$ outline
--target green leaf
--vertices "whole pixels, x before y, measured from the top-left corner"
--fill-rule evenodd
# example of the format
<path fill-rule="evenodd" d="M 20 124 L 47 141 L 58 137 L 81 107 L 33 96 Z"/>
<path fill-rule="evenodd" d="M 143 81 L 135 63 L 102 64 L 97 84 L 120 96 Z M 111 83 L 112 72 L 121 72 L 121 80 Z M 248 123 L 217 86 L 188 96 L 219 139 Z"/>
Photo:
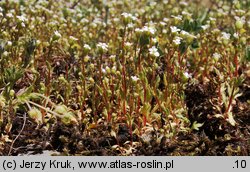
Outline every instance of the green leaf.
<path fill-rule="evenodd" d="M 245 52 L 245 58 L 249 63 L 250 61 L 250 46 L 247 46 Z"/>
<path fill-rule="evenodd" d="M 158 88 L 160 83 L 161 79 L 159 75 L 157 75 L 155 84 L 155 88 Z"/>
<path fill-rule="evenodd" d="M 201 127 L 205 124 L 203 123 L 197 123 L 197 121 L 195 121 L 192 125 L 191 129 L 196 130 L 198 131 L 200 127 Z"/>
<path fill-rule="evenodd" d="M 141 109 L 140 111 L 141 113 L 142 114 L 146 116 L 147 115 L 150 113 L 151 107 L 150 103 L 145 103 Z"/>
<path fill-rule="evenodd" d="M 215 114 L 214 117 L 218 118 L 222 118 L 223 120 L 224 116 L 221 114 Z"/>
<path fill-rule="evenodd" d="M 168 85 L 168 83 L 165 73 L 163 75 L 163 82 L 165 87 L 169 86 Z"/>
<path fill-rule="evenodd" d="M 233 126 L 237 125 L 236 124 L 236 121 L 234 120 L 232 112 L 228 112 L 228 117 L 227 121 Z"/>
<path fill-rule="evenodd" d="M 181 114 L 177 114 L 176 117 L 183 120 L 184 122 L 189 123 L 190 123 L 190 120 L 186 117 Z"/>
<path fill-rule="evenodd" d="M 9 84 L 14 85 L 16 81 L 20 79 L 23 75 L 23 71 L 22 69 L 18 69 L 14 66 L 11 67 L 4 70 L 5 83 L 11 83 Z"/>
<path fill-rule="evenodd" d="M 148 36 L 144 35 L 143 35 L 139 38 L 139 42 L 141 46 L 144 46 L 150 43 L 150 38 Z"/>
<path fill-rule="evenodd" d="M 152 91 L 150 85 L 147 85 L 146 88 L 146 101 L 149 102 L 152 100 L 153 96 L 152 95 Z"/>
<path fill-rule="evenodd" d="M 6 41 L 2 39 L 0 39 L 0 54 L 4 52 L 5 48 Z"/>
<path fill-rule="evenodd" d="M 191 45 L 192 48 L 194 49 L 199 48 L 199 43 L 197 39 L 194 39 Z"/>
<path fill-rule="evenodd" d="M 20 93 L 17 94 L 17 99 L 23 103 L 29 100 L 36 95 L 32 94 L 31 94 L 33 90 L 33 86 L 31 86 L 27 88 Z"/>
<path fill-rule="evenodd" d="M 179 46 L 179 51 L 182 53 L 180 54 L 184 54 L 186 51 L 188 47 L 187 43 L 183 41 Z"/>

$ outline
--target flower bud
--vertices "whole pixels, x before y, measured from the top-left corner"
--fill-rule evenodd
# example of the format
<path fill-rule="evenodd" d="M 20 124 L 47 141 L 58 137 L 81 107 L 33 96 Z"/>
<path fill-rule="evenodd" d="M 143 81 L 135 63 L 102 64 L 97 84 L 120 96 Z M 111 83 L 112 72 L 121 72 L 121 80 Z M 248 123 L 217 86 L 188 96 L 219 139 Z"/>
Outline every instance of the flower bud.
<path fill-rule="evenodd" d="M 0 106 L 1 110 L 6 104 L 4 103 L 6 102 L 4 97 L 0 95 Z"/>
<path fill-rule="evenodd" d="M 244 24 L 243 23 L 241 20 L 237 20 L 235 24 L 235 27 L 238 29 L 242 29 Z"/>
<path fill-rule="evenodd" d="M 63 124 L 68 125 L 73 124 L 77 124 L 78 123 L 77 120 L 72 112 L 67 112 L 63 117 L 61 120 Z"/>
<path fill-rule="evenodd" d="M 10 94 L 11 97 L 14 97 L 15 93 L 16 92 L 12 89 L 11 89 L 9 94 Z"/>
<path fill-rule="evenodd" d="M 111 70 L 107 65 L 105 69 L 108 75 L 109 74 L 111 73 Z"/>
<path fill-rule="evenodd" d="M 95 67 L 95 66 L 92 62 L 89 66 L 92 71 Z"/>
<path fill-rule="evenodd" d="M 42 122 L 42 114 L 37 108 L 33 108 L 29 110 L 28 113 L 29 117 L 39 124 L 43 123 Z"/>
<path fill-rule="evenodd" d="M 91 84 L 94 84 L 95 82 L 95 80 L 91 77 L 90 76 L 89 80 Z"/>
<path fill-rule="evenodd" d="M 89 61 L 90 57 L 89 56 L 85 56 L 84 58 L 84 62 L 87 63 Z"/>
<path fill-rule="evenodd" d="M 57 105 L 54 110 L 54 112 L 59 113 L 57 114 L 63 115 L 68 112 L 68 110 L 66 106 L 64 105 Z"/>

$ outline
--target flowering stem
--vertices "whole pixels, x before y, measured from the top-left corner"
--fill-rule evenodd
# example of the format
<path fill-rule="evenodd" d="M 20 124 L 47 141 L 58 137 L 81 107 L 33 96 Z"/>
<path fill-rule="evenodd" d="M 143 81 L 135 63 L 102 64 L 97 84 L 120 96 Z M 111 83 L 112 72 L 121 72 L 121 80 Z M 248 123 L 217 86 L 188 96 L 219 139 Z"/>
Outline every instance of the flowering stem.
<path fill-rule="evenodd" d="M 234 76 L 237 77 L 238 75 L 238 60 L 237 53 L 235 53 L 234 59 L 235 67 L 235 71 Z"/>
<path fill-rule="evenodd" d="M 83 109 L 85 105 L 86 88 L 85 75 L 85 71 L 84 58 L 82 58 L 82 73 L 83 77 L 82 79 L 83 89 L 81 91 L 81 98 L 80 96 L 81 105 L 80 110 L 82 118 L 83 119 L 85 118 L 85 114 L 83 113 Z"/>
<path fill-rule="evenodd" d="M 126 77 L 126 62 L 125 53 L 124 46 L 125 42 L 126 28 L 127 28 L 125 24 L 124 33 L 124 34 L 122 42 L 122 67 L 123 83 L 124 98 L 123 103 L 123 115 L 126 115 L 126 98 L 127 92 Z"/>

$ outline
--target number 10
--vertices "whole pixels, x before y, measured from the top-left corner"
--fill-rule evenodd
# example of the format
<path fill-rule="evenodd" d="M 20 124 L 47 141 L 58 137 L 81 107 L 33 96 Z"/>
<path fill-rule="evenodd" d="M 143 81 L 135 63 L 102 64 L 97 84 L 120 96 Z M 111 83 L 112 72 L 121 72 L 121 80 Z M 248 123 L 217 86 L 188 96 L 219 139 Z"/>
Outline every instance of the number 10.
<path fill-rule="evenodd" d="M 236 164 L 236 168 L 246 168 L 246 160 L 239 160 L 241 161 L 237 160 L 235 162 Z"/>

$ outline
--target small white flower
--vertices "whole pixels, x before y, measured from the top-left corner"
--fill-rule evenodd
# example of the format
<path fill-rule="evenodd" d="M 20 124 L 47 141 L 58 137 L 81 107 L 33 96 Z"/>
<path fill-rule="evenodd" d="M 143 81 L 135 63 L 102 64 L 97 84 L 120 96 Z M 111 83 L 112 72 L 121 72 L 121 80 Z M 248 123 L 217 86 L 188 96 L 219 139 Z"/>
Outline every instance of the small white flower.
<path fill-rule="evenodd" d="M 187 6 L 188 6 L 188 3 L 184 1 L 182 1 L 181 0 L 180 5 Z"/>
<path fill-rule="evenodd" d="M 139 28 L 136 28 L 135 31 L 138 35 L 139 34 L 143 32 L 143 30 Z"/>
<path fill-rule="evenodd" d="M 21 16 L 17 16 L 17 19 L 22 22 L 24 22 L 28 21 L 27 18 L 22 15 Z"/>
<path fill-rule="evenodd" d="M 171 15 L 171 17 L 177 20 L 181 21 L 182 20 L 182 16 L 180 15 L 177 16 Z"/>
<path fill-rule="evenodd" d="M 233 34 L 234 38 L 238 39 L 239 38 L 239 34 L 237 33 L 235 33 Z"/>
<path fill-rule="evenodd" d="M 130 29 L 134 28 L 134 24 L 132 23 L 130 23 L 126 26 Z"/>
<path fill-rule="evenodd" d="M 9 53 L 6 51 L 3 52 L 3 57 L 7 57 Z"/>
<path fill-rule="evenodd" d="M 102 68 L 102 73 L 106 74 L 104 73 L 106 73 L 106 69 Z"/>
<path fill-rule="evenodd" d="M 69 39 L 73 41 L 77 41 L 78 39 L 72 36 L 69 36 Z"/>
<path fill-rule="evenodd" d="M 216 18 L 210 17 L 210 19 L 209 17 L 210 21 L 216 21 Z"/>
<path fill-rule="evenodd" d="M 10 46 L 12 46 L 12 42 L 11 41 L 7 41 L 7 45 Z"/>
<path fill-rule="evenodd" d="M 183 30 L 182 30 L 180 34 L 183 36 L 188 36 L 189 34 L 189 33 Z"/>
<path fill-rule="evenodd" d="M 153 43 L 157 43 L 158 42 L 157 38 L 153 38 L 152 41 Z"/>
<path fill-rule="evenodd" d="M 160 23 L 161 26 L 166 26 L 166 23 L 162 21 Z"/>
<path fill-rule="evenodd" d="M 124 18 L 128 18 L 132 17 L 132 14 L 124 12 L 121 14 Z"/>
<path fill-rule="evenodd" d="M 138 20 L 137 19 L 137 17 L 133 16 L 130 18 L 134 21 Z"/>
<path fill-rule="evenodd" d="M 244 25 L 246 23 L 246 19 L 245 16 L 241 17 L 236 16 L 234 17 L 236 21 L 239 21 L 243 23 Z"/>
<path fill-rule="evenodd" d="M 123 12 L 125 13 L 120 14 L 125 18 L 123 19 L 131 19 L 133 21 L 137 20 L 137 18 L 131 14 L 129 13 Z"/>
<path fill-rule="evenodd" d="M 154 57 L 159 57 L 160 55 L 157 48 L 154 46 L 153 47 L 149 49 L 149 54 Z"/>
<path fill-rule="evenodd" d="M 187 73 L 189 72 L 185 72 L 183 73 L 186 78 L 191 78 L 192 77 L 191 74 Z"/>
<path fill-rule="evenodd" d="M 89 23 L 89 20 L 85 18 L 81 19 L 80 23 L 87 24 L 85 23 Z"/>
<path fill-rule="evenodd" d="M 177 36 L 176 36 L 174 40 L 173 41 L 175 45 L 180 45 L 181 43 L 182 38 Z"/>
<path fill-rule="evenodd" d="M 237 9 L 239 10 L 235 10 L 235 12 L 243 15 L 243 14 L 247 12 L 241 9 Z"/>
<path fill-rule="evenodd" d="M 130 48 L 132 45 L 133 44 L 129 42 L 125 42 L 125 44 L 124 44 L 126 48 Z"/>
<path fill-rule="evenodd" d="M 55 31 L 54 34 L 56 37 L 61 38 L 61 34 L 57 31 Z"/>
<path fill-rule="evenodd" d="M 170 26 L 171 31 L 172 33 L 176 33 L 180 31 L 180 29 L 179 29 L 175 26 Z"/>
<path fill-rule="evenodd" d="M 131 76 L 131 79 L 135 82 L 136 82 L 140 79 L 136 76 Z"/>
<path fill-rule="evenodd" d="M 22 22 L 21 25 L 23 28 L 26 26 L 24 22 Z"/>
<path fill-rule="evenodd" d="M 152 3 L 151 1 L 149 5 L 152 7 L 156 6 L 158 4 L 154 1 L 152 1 Z"/>
<path fill-rule="evenodd" d="M 108 45 L 105 43 L 101 43 L 100 41 L 97 45 L 97 47 L 103 51 L 108 51 Z"/>
<path fill-rule="evenodd" d="M 163 4 L 167 4 L 169 1 L 167 0 L 163 0 Z"/>
<path fill-rule="evenodd" d="M 6 17 L 11 18 L 13 18 L 13 14 L 12 13 L 8 13 L 7 12 Z"/>
<path fill-rule="evenodd" d="M 180 34 L 182 38 L 191 39 L 191 40 L 197 38 L 197 37 L 183 30 L 182 30 Z"/>
<path fill-rule="evenodd" d="M 163 18 L 163 21 L 167 23 L 169 20 L 169 18 Z"/>
<path fill-rule="evenodd" d="M 89 50 L 91 50 L 91 48 L 88 44 L 84 44 L 83 48 L 84 46 L 84 49 Z"/>
<path fill-rule="evenodd" d="M 144 26 L 142 30 L 144 32 L 148 32 L 153 35 L 156 31 L 153 27 Z"/>
<path fill-rule="evenodd" d="M 230 33 L 222 32 L 221 31 L 222 37 L 222 39 L 229 40 L 231 36 L 231 34 Z"/>
<path fill-rule="evenodd" d="M 202 25 L 201 28 L 204 30 L 206 30 L 210 27 L 207 23 L 206 25 Z"/>
<path fill-rule="evenodd" d="M 214 52 L 213 57 L 216 61 L 219 61 L 217 60 L 221 58 L 221 54 L 217 53 L 215 53 Z"/>
<path fill-rule="evenodd" d="M 193 16 L 192 15 L 191 13 L 184 11 L 183 10 L 182 15 L 189 17 Z"/>

